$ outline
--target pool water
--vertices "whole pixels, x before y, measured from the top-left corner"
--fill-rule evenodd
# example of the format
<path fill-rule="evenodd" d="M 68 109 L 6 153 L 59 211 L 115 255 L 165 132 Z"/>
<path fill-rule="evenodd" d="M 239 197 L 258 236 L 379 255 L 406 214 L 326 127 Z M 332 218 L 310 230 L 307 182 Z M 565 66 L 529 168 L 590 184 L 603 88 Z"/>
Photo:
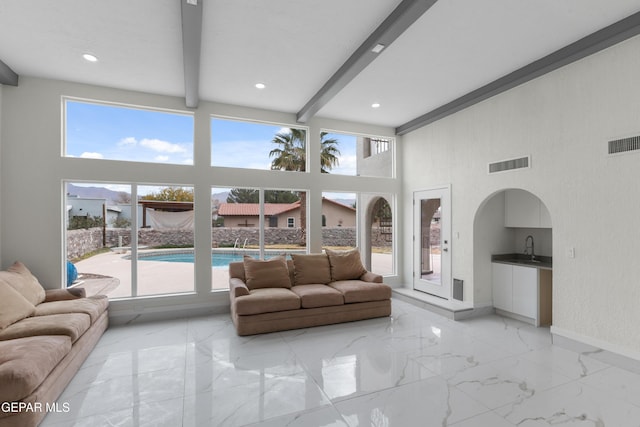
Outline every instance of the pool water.
<path fill-rule="evenodd" d="M 168 253 L 166 254 L 159 254 L 139 257 L 139 261 L 150 261 L 173 262 L 179 262 L 194 263 L 194 253 Z M 238 262 L 243 260 L 243 254 L 225 253 L 215 253 L 211 255 L 212 263 L 212 267 L 228 267 L 229 262 Z M 246 255 L 257 257 L 257 254 L 251 253 Z M 265 257 L 269 259 L 269 256 Z"/>

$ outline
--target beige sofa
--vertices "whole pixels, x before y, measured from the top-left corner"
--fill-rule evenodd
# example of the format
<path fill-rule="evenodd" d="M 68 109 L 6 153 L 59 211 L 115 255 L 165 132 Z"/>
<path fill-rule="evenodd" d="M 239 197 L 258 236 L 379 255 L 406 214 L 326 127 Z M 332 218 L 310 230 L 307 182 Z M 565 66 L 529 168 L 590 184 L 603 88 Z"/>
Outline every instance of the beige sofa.
<path fill-rule="evenodd" d="M 108 326 L 108 300 L 106 296 L 85 297 L 82 289 L 68 289 L 45 290 L 23 264 L 17 262 L 8 269 L 0 272 L 0 427 L 36 426 L 48 412 L 74 410 L 65 402 L 55 402 L 73 377 Z"/>
<path fill-rule="evenodd" d="M 292 260 L 286 261 L 283 256 L 264 261 L 245 257 L 244 262 L 235 262 L 229 264 L 231 313 L 238 335 L 248 335 L 387 316 L 391 315 L 391 288 L 382 282 L 382 276 L 367 271 L 362 265 L 358 251 L 327 251 L 321 254 L 292 255 Z"/>

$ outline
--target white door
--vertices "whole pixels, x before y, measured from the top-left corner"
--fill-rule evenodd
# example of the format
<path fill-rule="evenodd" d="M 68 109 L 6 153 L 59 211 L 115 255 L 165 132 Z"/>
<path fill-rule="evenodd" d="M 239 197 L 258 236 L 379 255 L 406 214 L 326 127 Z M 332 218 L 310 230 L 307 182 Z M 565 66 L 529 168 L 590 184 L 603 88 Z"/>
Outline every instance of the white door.
<path fill-rule="evenodd" d="M 450 240 L 451 231 L 450 224 L 450 187 L 446 187 L 423 191 L 414 192 L 414 289 L 447 299 L 451 299 L 451 263 Z"/>

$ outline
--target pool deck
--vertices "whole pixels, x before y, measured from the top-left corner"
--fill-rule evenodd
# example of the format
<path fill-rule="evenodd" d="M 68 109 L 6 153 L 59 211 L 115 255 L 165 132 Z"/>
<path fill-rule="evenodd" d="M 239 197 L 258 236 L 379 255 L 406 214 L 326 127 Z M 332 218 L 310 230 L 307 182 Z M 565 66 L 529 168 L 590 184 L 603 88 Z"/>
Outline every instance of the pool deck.
<path fill-rule="evenodd" d="M 138 269 L 138 295 L 156 295 L 160 294 L 192 292 L 194 288 L 194 264 L 186 262 L 145 261 L 137 263 Z M 98 274 L 118 278 L 120 283 L 116 288 L 109 291 L 108 296 L 113 299 L 118 298 L 128 298 L 131 294 L 131 260 L 126 258 L 129 253 L 111 251 L 77 262 L 75 265 L 79 273 L 85 273 Z M 372 260 L 376 272 L 383 275 L 392 273 L 392 254 L 379 254 L 373 253 Z M 224 290 L 228 289 L 229 274 L 227 268 L 212 267 L 212 290 Z"/>

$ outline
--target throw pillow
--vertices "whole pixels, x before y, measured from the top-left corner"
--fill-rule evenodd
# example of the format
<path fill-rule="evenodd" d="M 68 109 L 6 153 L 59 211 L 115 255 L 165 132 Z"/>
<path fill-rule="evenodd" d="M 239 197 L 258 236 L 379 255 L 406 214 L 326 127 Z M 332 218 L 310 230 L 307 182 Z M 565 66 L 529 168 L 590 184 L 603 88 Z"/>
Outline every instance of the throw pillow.
<path fill-rule="evenodd" d="M 342 251 L 326 250 L 331 268 L 332 281 L 347 280 L 355 280 L 360 278 L 363 274 L 367 272 L 366 268 L 363 266 L 360 255 L 359 250 L 357 249 Z"/>
<path fill-rule="evenodd" d="M 35 312 L 36 308 L 11 286 L 10 286 L 5 282 L 0 280 L 0 330 L 18 321 L 30 316 Z"/>
<path fill-rule="evenodd" d="M 246 255 L 243 261 L 244 265 L 246 285 L 250 290 L 264 288 L 291 288 L 291 283 L 289 278 L 289 274 L 285 258 L 281 256 L 276 257 L 266 260 L 255 259 Z"/>
<path fill-rule="evenodd" d="M 326 254 L 292 254 L 294 269 L 294 279 L 295 285 L 314 284 L 327 284 L 331 282 L 330 264 Z"/>
<path fill-rule="evenodd" d="M 46 294 L 44 289 L 37 279 L 22 262 L 16 262 L 5 271 L 0 272 L 0 279 L 4 280 L 7 284 L 11 286 L 28 301 L 35 306 L 45 301 Z"/>

